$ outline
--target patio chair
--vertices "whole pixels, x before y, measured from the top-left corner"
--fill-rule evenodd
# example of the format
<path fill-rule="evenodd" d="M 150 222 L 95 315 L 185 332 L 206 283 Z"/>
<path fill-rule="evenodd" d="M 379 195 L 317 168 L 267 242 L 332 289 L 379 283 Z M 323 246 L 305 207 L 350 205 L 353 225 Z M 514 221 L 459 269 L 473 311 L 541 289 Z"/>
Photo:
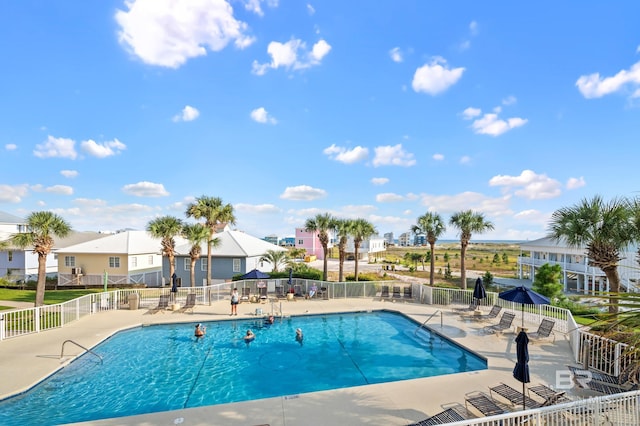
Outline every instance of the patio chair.
<path fill-rule="evenodd" d="M 389 293 L 389 286 L 385 286 L 383 285 L 381 289 L 381 298 L 389 298 L 390 294 Z"/>
<path fill-rule="evenodd" d="M 530 340 L 540 340 L 548 338 L 553 336 L 553 342 L 555 342 L 555 335 L 552 330 L 554 329 L 555 321 L 544 318 L 538 328 L 538 330 L 534 332 L 529 334 L 528 336 Z"/>
<path fill-rule="evenodd" d="M 546 401 L 550 401 L 554 400 L 554 403 L 560 403 L 572 401 L 566 396 L 565 392 L 560 392 L 555 390 L 550 387 L 543 384 L 539 384 L 534 386 L 529 386 L 527 389 L 530 395 L 532 392 L 536 395 Z"/>
<path fill-rule="evenodd" d="M 169 295 L 160 295 L 158 305 L 150 310 L 150 313 L 154 314 L 160 312 L 164 313 L 168 308 L 169 307 L 170 297 Z"/>
<path fill-rule="evenodd" d="M 294 285 L 294 295 L 297 297 L 304 297 L 304 292 L 303 294 L 302 286 L 300 285 Z"/>
<path fill-rule="evenodd" d="M 510 312 L 504 312 L 499 322 L 499 323 L 492 325 L 484 327 L 483 331 L 486 333 L 498 333 L 511 328 L 513 322 L 516 315 Z"/>
<path fill-rule="evenodd" d="M 240 298 L 241 303 L 242 302 L 246 301 L 249 302 L 250 300 L 251 295 L 250 294 L 250 288 L 248 287 L 243 287 L 242 290 L 242 294 Z"/>
<path fill-rule="evenodd" d="M 543 403 L 537 401 L 526 395 L 523 397 L 522 391 L 516 389 L 504 383 L 499 384 L 489 388 L 492 399 L 494 393 L 502 397 L 507 400 L 513 405 L 521 405 L 524 401 L 526 408 L 536 408 L 541 407 Z"/>
<path fill-rule="evenodd" d="M 401 293 L 400 286 L 394 286 L 393 289 L 392 297 L 393 299 L 397 299 L 401 297 Z"/>
<path fill-rule="evenodd" d="M 502 310 L 502 307 L 498 305 L 493 305 L 492 308 L 488 314 L 484 315 L 476 315 L 472 317 L 473 320 L 482 321 L 490 320 L 496 318 Z"/>
<path fill-rule="evenodd" d="M 267 292 L 267 288 L 266 284 L 262 284 L 264 285 L 258 285 L 258 296 L 259 300 L 263 303 L 267 301 L 268 299 Z"/>
<path fill-rule="evenodd" d="M 190 310 L 193 314 L 193 310 L 196 305 L 197 297 L 196 293 L 191 293 L 187 295 L 186 301 L 184 306 L 183 306 L 178 310 L 176 312 L 184 313 Z"/>
<path fill-rule="evenodd" d="M 506 413 L 507 411 L 499 405 L 483 392 L 476 391 L 465 394 L 465 406 L 471 405 L 473 407 L 483 415 L 486 416 L 491 416 Z"/>
<path fill-rule="evenodd" d="M 286 296 L 284 292 L 284 287 L 281 285 L 277 285 L 275 288 L 275 294 L 277 298 L 286 298 Z"/>
<path fill-rule="evenodd" d="M 467 418 L 462 416 L 458 411 L 453 408 L 448 408 L 440 412 L 423 420 L 417 422 L 408 426 L 419 426 L 438 425 L 450 423 L 467 420 Z"/>
<path fill-rule="evenodd" d="M 574 382 L 579 388 L 589 390 L 606 395 L 612 395 L 638 389 L 638 384 L 628 381 L 628 376 L 614 376 L 601 372 L 589 370 L 585 370 L 579 367 L 567 366 L 572 374 L 572 378 Z"/>
<path fill-rule="evenodd" d="M 476 310 L 478 306 L 476 303 L 476 299 L 474 299 L 468 307 L 461 307 L 453 308 L 453 310 L 460 313 L 461 314 L 466 314 L 472 312 Z"/>
<path fill-rule="evenodd" d="M 408 287 L 404 287 L 403 292 L 403 297 L 407 299 L 412 299 L 412 287 L 410 286 L 406 286 Z"/>

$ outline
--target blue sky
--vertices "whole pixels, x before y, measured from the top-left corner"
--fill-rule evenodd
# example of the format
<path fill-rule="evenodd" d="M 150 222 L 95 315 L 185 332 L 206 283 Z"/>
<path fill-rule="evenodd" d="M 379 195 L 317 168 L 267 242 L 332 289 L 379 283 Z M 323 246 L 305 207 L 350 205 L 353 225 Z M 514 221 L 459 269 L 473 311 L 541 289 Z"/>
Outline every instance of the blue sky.
<path fill-rule="evenodd" d="M 402 234 L 426 211 L 437 211 L 447 222 L 452 213 L 469 208 L 481 212 L 494 223 L 496 230 L 473 238 L 523 240 L 544 237 L 552 211 L 598 194 L 608 198 L 637 195 L 636 165 L 640 156 L 640 2 L 562 2 L 390 1 L 194 0 L 188 1 L 150 0 L 110 1 L 63 0 L 4 2 L 0 22 L 2 77 L 0 81 L 0 146 L 3 160 L 0 176 L 0 210 L 23 217 L 34 211 L 51 210 L 63 216 L 77 230 L 142 229 L 159 214 L 183 218 L 186 205 L 199 195 L 218 196 L 235 207 L 238 229 L 259 237 L 271 234 L 289 236 L 310 217 L 326 211 L 343 218 L 362 217 L 372 222 L 380 233 Z M 456 239 L 456 230 L 450 228 L 442 239 Z"/>

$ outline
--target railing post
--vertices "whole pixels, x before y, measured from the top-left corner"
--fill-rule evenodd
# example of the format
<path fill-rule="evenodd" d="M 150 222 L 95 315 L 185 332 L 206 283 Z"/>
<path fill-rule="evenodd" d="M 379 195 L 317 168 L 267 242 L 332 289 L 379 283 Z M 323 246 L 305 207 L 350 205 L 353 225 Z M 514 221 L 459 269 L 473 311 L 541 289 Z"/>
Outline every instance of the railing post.
<path fill-rule="evenodd" d="M 5 323 L 4 314 L 0 314 L 0 341 L 4 340 L 5 338 Z"/>

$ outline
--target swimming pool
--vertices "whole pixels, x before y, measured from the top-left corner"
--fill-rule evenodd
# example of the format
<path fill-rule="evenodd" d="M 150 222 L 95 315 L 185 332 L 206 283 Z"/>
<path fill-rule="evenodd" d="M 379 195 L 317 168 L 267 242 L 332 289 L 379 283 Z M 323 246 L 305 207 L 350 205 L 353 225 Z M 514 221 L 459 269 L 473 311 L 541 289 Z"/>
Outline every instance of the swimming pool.
<path fill-rule="evenodd" d="M 207 335 L 198 341 L 193 337 L 193 324 L 174 324 L 139 327 L 116 334 L 92 350 L 103 357 L 103 362 L 91 354 L 86 354 L 24 394 L 0 402 L 0 425 L 69 423 L 264 398 L 486 369 L 486 360 L 433 332 L 419 328 L 417 323 L 401 314 L 387 311 L 357 313 L 289 317 L 268 326 L 262 320 L 231 320 L 206 323 Z M 248 346 L 242 338 L 248 328 L 257 336 Z M 303 329 L 304 338 L 301 343 L 295 340 L 295 328 Z"/>

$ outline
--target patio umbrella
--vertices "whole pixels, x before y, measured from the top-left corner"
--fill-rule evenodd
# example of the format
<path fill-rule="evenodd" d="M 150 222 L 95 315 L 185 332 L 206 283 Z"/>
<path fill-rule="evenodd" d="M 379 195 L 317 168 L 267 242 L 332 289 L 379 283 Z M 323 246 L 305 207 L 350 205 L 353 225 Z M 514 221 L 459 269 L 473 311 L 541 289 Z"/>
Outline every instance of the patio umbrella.
<path fill-rule="evenodd" d="M 254 269 L 249 272 L 245 274 L 240 277 L 240 280 L 257 279 L 263 279 L 270 278 L 270 275 L 256 269 Z"/>
<path fill-rule="evenodd" d="M 524 304 L 535 305 L 550 304 L 550 300 L 546 297 L 534 291 L 523 286 L 522 286 L 499 293 L 499 298 L 505 300 L 517 303 L 521 303 L 522 307 L 522 328 L 524 325 Z"/>
<path fill-rule="evenodd" d="M 487 296 L 485 288 L 482 280 L 479 276 L 475 283 L 475 285 L 473 293 L 473 298 L 476 299 L 476 306 L 480 305 L 480 300 L 486 298 Z"/>
<path fill-rule="evenodd" d="M 177 276 L 174 272 L 172 276 L 171 275 L 172 281 L 172 286 L 171 291 L 173 300 L 175 301 L 176 297 L 176 294 L 178 290 L 177 287 Z"/>
<path fill-rule="evenodd" d="M 525 383 L 530 383 L 530 378 L 528 362 L 529 361 L 528 346 L 529 339 L 525 331 L 521 330 L 515 340 L 516 344 L 517 357 L 517 361 L 513 371 L 514 378 L 522 383 L 523 405 L 523 410 L 526 409 L 525 404 Z"/>

